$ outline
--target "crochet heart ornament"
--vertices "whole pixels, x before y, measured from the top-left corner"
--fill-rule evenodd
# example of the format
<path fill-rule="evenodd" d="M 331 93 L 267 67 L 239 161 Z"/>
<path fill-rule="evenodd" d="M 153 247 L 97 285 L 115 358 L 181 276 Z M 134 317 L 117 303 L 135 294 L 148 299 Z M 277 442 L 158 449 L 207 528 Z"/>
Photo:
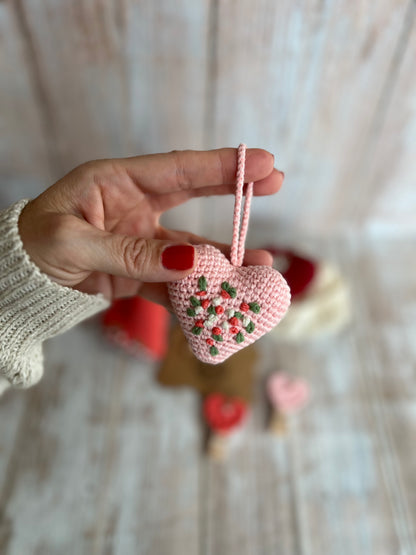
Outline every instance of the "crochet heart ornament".
<path fill-rule="evenodd" d="M 282 318 L 290 305 L 290 291 L 281 274 L 269 266 L 234 267 L 219 250 L 209 245 L 196 246 L 198 261 L 195 272 L 181 280 L 168 285 L 171 302 L 186 337 L 194 354 L 202 361 L 213 364 L 220 363 L 239 350 L 251 344 L 273 328 Z"/>
<path fill-rule="evenodd" d="M 208 245 L 200 245 L 195 247 L 197 254 L 197 264 L 192 274 L 181 280 L 169 283 L 168 288 L 171 303 L 191 348 L 196 357 L 206 363 L 217 364 L 222 362 L 239 350 L 251 344 L 273 328 L 282 319 L 290 305 L 290 289 L 281 274 L 276 270 L 268 266 L 242 266 L 245 238 L 248 225 L 249 208 L 253 189 L 253 183 L 248 183 L 241 227 L 239 232 L 243 185 L 244 181 L 245 145 L 240 145 L 238 152 L 238 162 L 233 241 L 231 247 L 231 262 L 215 247 Z"/>

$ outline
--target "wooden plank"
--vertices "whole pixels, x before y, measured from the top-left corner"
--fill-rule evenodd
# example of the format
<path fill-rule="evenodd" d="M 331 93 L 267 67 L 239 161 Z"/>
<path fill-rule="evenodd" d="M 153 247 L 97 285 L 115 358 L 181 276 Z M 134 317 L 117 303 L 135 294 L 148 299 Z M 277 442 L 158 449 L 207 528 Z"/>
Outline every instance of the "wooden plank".
<path fill-rule="evenodd" d="M 50 342 L 47 352 L 47 375 L 40 386 L 28 392 L 26 409 L 13 455 L 10 459 L 7 492 L 2 504 L 10 531 L 5 548 L 9 554 L 70 552 L 83 553 L 198 553 L 198 476 L 199 438 L 197 422 L 191 417 L 195 407 L 195 398 L 191 393 L 163 391 L 156 386 L 150 366 L 125 357 L 105 344 L 91 326 L 82 326 Z"/>
<path fill-rule="evenodd" d="M 82 327 L 70 332 L 66 335 L 51 341 L 46 352 L 47 362 L 45 379 L 38 386 L 26 392 L 27 400 L 14 452 L 10 462 L 10 472 L 6 478 L 8 485 L 2 504 L 12 531 L 6 549 L 6 553 L 35 553 L 84 552 L 86 529 L 94 517 L 94 501 L 100 495 L 103 467 L 101 456 L 105 446 L 108 405 L 108 397 L 111 393 L 112 376 L 117 365 L 115 354 L 103 344 L 100 348 Z"/>
<path fill-rule="evenodd" d="M 199 534 L 199 482 L 198 469 L 200 442 L 198 423 L 195 417 L 196 399 L 192 392 L 163 390 L 156 385 L 150 367 L 138 367 L 136 362 L 129 361 L 125 369 L 125 382 L 120 389 L 119 418 L 113 423 L 110 440 L 113 445 L 112 456 L 107 458 L 107 471 L 108 481 L 102 494 L 96 525 L 92 538 L 91 553 L 103 553 L 111 547 L 114 553 L 151 553 L 198 554 Z"/>
<path fill-rule="evenodd" d="M 185 0 L 174 5 L 166 1 L 161 3 L 105 0 L 98 2 L 87 0 L 61 4 L 53 0 L 24 0 L 23 11 L 33 45 L 33 54 L 37 60 L 40 81 L 45 91 L 45 100 L 55 135 L 56 153 L 62 174 L 87 159 L 122 156 L 184 148 L 201 148 L 204 134 L 203 124 L 205 112 L 205 64 L 207 3 L 196 3 Z M 200 233 L 199 216 L 200 201 L 196 200 L 191 207 L 177 209 L 168 216 L 168 224 L 179 228 L 184 219 L 189 221 L 189 229 Z"/>
<path fill-rule="evenodd" d="M 7 515 L 4 501 L 8 498 L 9 483 L 10 479 L 14 474 L 13 464 L 17 455 L 15 446 L 18 442 L 18 438 L 20 434 L 20 429 L 27 412 L 25 409 L 25 392 L 17 392 L 9 390 L 0 397 L 0 552 L 6 553 L 6 549 L 13 531 L 11 519 Z"/>
<path fill-rule="evenodd" d="M 208 19 L 209 1 L 195 2 L 191 0 L 180 0 L 174 3 L 164 0 L 156 3 L 149 0 L 141 2 L 131 2 L 129 10 L 129 23 L 126 42 L 128 71 L 130 78 L 131 110 L 133 141 L 139 151 L 156 152 L 173 149 L 194 148 L 199 149 L 203 147 L 204 130 Z"/>
<path fill-rule="evenodd" d="M 406 270 L 410 244 L 396 242 L 388 244 L 384 241 L 379 243 L 367 243 L 367 249 L 361 244 L 367 264 L 361 266 L 362 279 L 355 281 L 355 293 L 357 301 L 361 308 L 360 317 L 356 325 L 357 341 L 357 351 L 364 364 L 365 371 L 362 375 L 368 392 L 368 406 L 373 415 L 374 425 L 380 444 L 380 463 L 393 512 L 393 521 L 403 552 L 413 552 L 416 548 L 416 534 L 414 512 L 413 480 L 410 471 L 412 460 L 409 456 L 408 445 L 393 431 L 398 431 L 398 421 L 409 434 L 414 433 L 415 423 L 408 408 L 416 392 L 414 386 L 414 357 L 408 345 L 404 352 L 400 349 L 403 339 L 396 345 L 395 338 L 402 336 L 409 339 L 411 331 L 407 328 L 408 322 L 395 322 L 399 311 L 409 309 L 404 301 L 414 286 Z M 410 309 L 415 314 L 414 297 L 410 303 Z M 401 356 L 393 357 L 398 348 L 401 352 Z M 405 352 L 411 356 L 404 364 Z M 392 259 L 397 263 L 390 273 L 388 268 L 393 268 Z M 376 314 L 388 315 L 378 320 Z M 395 351 L 390 351 L 389 347 L 395 343 Z M 399 325 L 394 335 L 389 332 Z M 403 296 L 400 287 L 407 291 Z M 402 287 L 407 280 L 408 287 Z M 397 379 L 393 387 L 394 375 Z M 387 335 L 390 340 L 386 342 Z"/>
<path fill-rule="evenodd" d="M 416 229 L 414 210 L 416 203 L 416 192 L 414 179 L 416 136 L 416 79 L 414 69 L 416 53 L 416 6 L 414 2 L 409 2 L 409 8 L 402 32 L 401 51 L 397 53 L 397 63 L 391 68 L 390 85 L 394 82 L 394 86 L 387 90 L 385 111 L 376 131 L 373 148 L 366 173 L 363 177 L 368 183 L 363 197 L 357 200 L 355 207 L 357 220 L 372 229 L 373 233 L 381 232 L 385 233 L 404 234 L 414 233 Z"/>
<path fill-rule="evenodd" d="M 120 156 L 129 152 L 129 103 L 123 57 L 123 47 L 126 19 L 124 2 L 114 3 L 108 0 L 93 2 L 87 0 L 67 3 L 58 3 L 53 0 L 22 0 L 21 9 L 32 45 L 32 56 L 36 59 L 39 81 L 44 91 L 44 99 L 52 133 L 56 143 L 55 150 L 59 163 L 56 177 L 80 163 L 89 159 Z"/>
<path fill-rule="evenodd" d="M 47 145 L 43 123 L 39 110 L 38 99 L 33 83 L 33 70 L 25 37 L 22 33 L 12 4 L 1 2 L 0 7 L 0 78 L 1 82 L 0 93 L 0 202 L 3 206 L 18 198 L 14 190 L 17 182 L 25 182 L 24 195 L 32 195 L 41 189 L 41 184 L 50 178 L 50 170 Z"/>
<path fill-rule="evenodd" d="M 126 68 L 129 78 L 130 112 L 132 144 L 136 152 L 160 152 L 185 149 L 206 149 L 204 133 L 207 104 L 206 92 L 207 82 L 207 48 L 209 24 L 209 1 L 197 2 L 190 0 L 180 0 L 173 3 L 168 0 L 157 1 L 147 0 L 139 2 L 130 2 L 128 14 L 128 27 L 126 33 Z M 207 232 L 204 200 L 196 199 L 184 206 L 173 209 L 163 218 L 163 225 L 177 229 L 187 229 L 198 234 Z"/>
<path fill-rule="evenodd" d="M 252 2 L 219 2 L 218 20 L 216 125 L 213 144 L 237 144 L 241 141 L 268 148 L 277 154 L 277 166 L 286 172 L 287 178 L 282 192 L 273 199 L 257 199 L 253 208 L 255 220 L 269 218 L 271 227 L 279 219 L 293 230 L 312 230 L 318 233 L 340 225 L 345 204 L 357 197 L 366 184 L 354 173 L 356 159 L 363 148 L 367 148 L 368 132 L 373 123 L 374 99 L 379 97 L 387 77 L 396 42 L 406 16 L 407 0 L 385 0 L 381 2 L 328 2 L 306 1 L 301 4 L 261 0 L 254 11 Z M 228 211 L 215 211 L 216 221 L 225 221 Z"/>

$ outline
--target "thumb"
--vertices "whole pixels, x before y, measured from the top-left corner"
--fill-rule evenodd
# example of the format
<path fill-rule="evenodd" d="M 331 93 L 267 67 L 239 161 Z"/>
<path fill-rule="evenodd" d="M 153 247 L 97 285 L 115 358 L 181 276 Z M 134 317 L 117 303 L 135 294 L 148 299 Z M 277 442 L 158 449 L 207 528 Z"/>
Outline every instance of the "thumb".
<path fill-rule="evenodd" d="M 89 242 L 90 248 L 90 262 L 91 270 L 142 281 L 147 282 L 162 282 L 179 280 L 191 273 L 196 264 L 197 255 L 194 246 L 186 243 L 180 244 L 174 244 L 168 241 L 152 239 L 147 239 L 103 232 L 99 234 L 94 240 Z"/>

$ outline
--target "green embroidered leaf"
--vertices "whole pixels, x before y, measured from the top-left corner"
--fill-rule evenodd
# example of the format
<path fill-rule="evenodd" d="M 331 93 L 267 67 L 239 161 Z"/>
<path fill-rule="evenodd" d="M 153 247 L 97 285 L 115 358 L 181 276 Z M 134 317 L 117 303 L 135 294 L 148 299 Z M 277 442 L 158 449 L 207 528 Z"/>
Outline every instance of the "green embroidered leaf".
<path fill-rule="evenodd" d="M 241 312 L 237 311 L 238 312 L 235 312 L 234 316 L 239 319 L 242 319 L 243 318 L 243 314 Z"/>
<path fill-rule="evenodd" d="M 192 331 L 193 334 L 198 336 L 199 335 L 202 333 L 203 329 L 202 327 L 194 326 L 191 331 Z"/>
<path fill-rule="evenodd" d="M 193 317 L 197 314 L 196 313 L 194 309 L 192 308 L 188 308 L 187 311 L 188 316 Z"/>
<path fill-rule="evenodd" d="M 221 342 L 223 341 L 223 337 L 220 335 L 215 335 L 211 336 L 217 341 Z"/>
<path fill-rule="evenodd" d="M 249 334 L 253 332 L 255 328 L 255 325 L 251 320 L 248 325 L 245 328 L 247 332 L 248 334 L 249 332 Z"/>
<path fill-rule="evenodd" d="M 212 346 L 210 348 L 210 354 L 213 356 L 215 356 L 219 354 L 219 352 L 217 348 L 218 347 Z"/>
<path fill-rule="evenodd" d="M 235 337 L 236 342 L 238 343 L 242 343 L 244 340 L 245 339 L 243 334 L 240 331 Z"/>
<path fill-rule="evenodd" d="M 224 281 L 221 285 L 221 288 L 226 291 L 229 292 L 228 289 L 229 291 L 230 286 L 228 282 Z"/>
<path fill-rule="evenodd" d="M 235 288 L 231 287 L 228 289 L 228 293 L 229 293 L 231 298 L 235 298 L 237 294 L 237 292 Z"/>
<path fill-rule="evenodd" d="M 206 291 L 207 285 L 207 281 L 205 277 L 206 276 L 201 276 L 198 281 L 198 286 L 200 291 Z"/>
<path fill-rule="evenodd" d="M 216 314 L 215 309 L 216 308 L 212 305 L 210 305 L 207 310 L 208 314 L 214 315 Z"/>
<path fill-rule="evenodd" d="M 191 305 L 195 307 L 198 306 L 202 305 L 201 304 L 200 300 L 194 296 L 193 295 L 190 299 Z"/>
<path fill-rule="evenodd" d="M 249 306 L 250 310 L 257 314 L 258 313 L 259 313 L 261 309 L 260 305 L 256 302 L 252 302 L 248 304 L 250 305 Z"/>

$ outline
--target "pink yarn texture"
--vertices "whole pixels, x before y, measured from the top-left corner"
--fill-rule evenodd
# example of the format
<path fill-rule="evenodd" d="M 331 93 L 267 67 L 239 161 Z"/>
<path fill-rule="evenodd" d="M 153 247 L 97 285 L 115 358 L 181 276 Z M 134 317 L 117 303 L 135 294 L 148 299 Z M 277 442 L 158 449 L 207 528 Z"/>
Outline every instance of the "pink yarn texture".
<path fill-rule="evenodd" d="M 220 363 L 239 350 L 251 344 L 273 328 L 284 316 L 290 305 L 290 290 L 285 280 L 277 270 L 267 266 L 241 266 L 244 256 L 244 244 L 248 225 L 249 211 L 253 187 L 252 183 L 247 186 L 246 200 L 240 229 L 242 195 L 244 180 L 245 145 L 240 145 L 238 152 L 238 164 L 234 218 L 234 229 L 231 250 L 231 262 L 217 249 L 209 245 L 196 246 L 198 262 L 194 272 L 185 278 L 168 284 L 170 299 L 189 344 L 196 357 L 202 361 L 213 364 Z"/>

